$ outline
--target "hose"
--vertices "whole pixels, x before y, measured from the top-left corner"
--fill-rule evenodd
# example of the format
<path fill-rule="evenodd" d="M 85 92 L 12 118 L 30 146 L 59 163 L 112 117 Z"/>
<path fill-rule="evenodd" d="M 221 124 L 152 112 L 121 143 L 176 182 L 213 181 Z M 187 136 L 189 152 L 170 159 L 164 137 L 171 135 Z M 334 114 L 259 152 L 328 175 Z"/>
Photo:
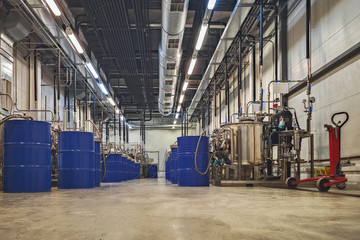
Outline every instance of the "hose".
<path fill-rule="evenodd" d="M 101 134 L 95 123 L 91 120 L 85 120 L 85 122 L 90 122 L 93 126 L 97 133 L 100 140 L 101 150 L 102 161 L 101 162 L 103 163 L 104 167 L 104 173 L 102 177 L 101 175 L 101 183 L 105 177 L 106 173 L 106 165 L 105 158 L 106 160 L 104 153 L 103 143 L 102 139 Z"/>
<path fill-rule="evenodd" d="M 33 120 L 33 118 L 28 116 L 18 115 L 20 114 L 13 114 L 15 115 L 11 115 L 6 117 L 0 121 L 0 125 L 1 125 L 7 121 L 12 119 L 19 118 L 25 119 L 28 120 Z"/>
<path fill-rule="evenodd" d="M 204 130 L 201 134 L 197 143 L 196 151 L 195 152 L 194 162 L 196 171 L 201 175 L 206 175 L 208 172 L 210 168 L 210 162 L 211 158 L 209 158 L 209 161 L 208 166 L 205 172 L 202 172 L 198 169 L 197 164 L 197 158 L 198 148 L 202 137 L 206 131 Z M 214 155 L 213 153 L 212 157 Z"/>

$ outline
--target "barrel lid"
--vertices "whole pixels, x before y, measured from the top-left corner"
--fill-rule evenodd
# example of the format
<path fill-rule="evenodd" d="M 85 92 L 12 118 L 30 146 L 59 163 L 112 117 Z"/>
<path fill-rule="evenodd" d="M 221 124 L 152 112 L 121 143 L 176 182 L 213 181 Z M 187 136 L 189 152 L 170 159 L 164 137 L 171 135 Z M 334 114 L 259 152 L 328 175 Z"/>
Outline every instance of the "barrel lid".
<path fill-rule="evenodd" d="M 95 142 L 101 142 L 100 138 L 98 137 L 96 137 L 94 138 Z"/>
<path fill-rule="evenodd" d="M 178 148 L 177 144 L 174 144 L 170 146 L 171 149 Z"/>

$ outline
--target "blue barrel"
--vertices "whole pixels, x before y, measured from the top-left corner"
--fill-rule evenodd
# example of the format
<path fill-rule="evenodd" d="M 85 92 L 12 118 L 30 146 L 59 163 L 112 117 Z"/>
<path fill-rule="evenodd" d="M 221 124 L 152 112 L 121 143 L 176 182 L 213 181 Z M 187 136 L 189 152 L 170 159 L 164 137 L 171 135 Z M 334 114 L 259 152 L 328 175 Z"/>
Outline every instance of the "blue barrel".
<path fill-rule="evenodd" d="M 46 122 L 29 120 L 10 120 L 4 123 L 4 192 L 42 192 L 51 191 L 51 139 L 50 124 Z"/>
<path fill-rule="evenodd" d="M 177 145 L 171 145 L 171 153 L 172 157 L 171 162 L 171 170 L 172 168 L 171 180 L 172 184 L 178 184 L 178 169 L 177 162 L 178 158 L 177 153 L 178 149 Z"/>
<path fill-rule="evenodd" d="M 101 167 L 100 169 L 101 161 L 101 144 L 99 140 L 96 140 L 95 143 L 95 185 L 96 187 L 100 187 L 101 179 Z"/>
<path fill-rule="evenodd" d="M 103 182 L 121 182 L 121 172 L 122 158 L 121 154 L 118 154 L 112 153 L 108 155 L 105 161 L 106 170 L 105 172 L 105 176 L 103 180 Z"/>
<path fill-rule="evenodd" d="M 172 158 L 171 154 L 170 154 L 167 161 L 167 171 L 166 169 L 167 176 L 167 180 L 170 181 L 171 177 L 171 156 Z"/>
<path fill-rule="evenodd" d="M 199 174 L 195 168 L 194 160 L 196 148 L 199 138 L 199 136 L 186 136 L 182 137 L 178 137 L 177 143 L 178 143 L 178 180 L 178 186 L 209 186 L 209 174 L 203 175 Z M 197 156 L 197 165 L 200 172 L 205 172 L 208 166 L 209 145 L 209 141 L 208 137 L 202 137 L 199 146 Z"/>
<path fill-rule="evenodd" d="M 58 132 L 58 188 L 64 189 L 75 188 L 93 188 L 95 185 L 95 149 L 94 134 L 89 132 L 68 131 Z"/>
<path fill-rule="evenodd" d="M 121 158 L 121 169 L 120 171 L 121 175 L 120 179 L 121 177 L 121 181 L 126 181 L 126 175 L 125 177 L 126 171 L 126 163 L 127 159 L 126 155 L 122 155 Z"/>
<path fill-rule="evenodd" d="M 151 178 L 156 178 L 158 177 L 157 172 L 158 174 L 158 166 L 155 164 L 151 164 L 149 165 L 148 166 L 148 176 L 146 177 Z"/>

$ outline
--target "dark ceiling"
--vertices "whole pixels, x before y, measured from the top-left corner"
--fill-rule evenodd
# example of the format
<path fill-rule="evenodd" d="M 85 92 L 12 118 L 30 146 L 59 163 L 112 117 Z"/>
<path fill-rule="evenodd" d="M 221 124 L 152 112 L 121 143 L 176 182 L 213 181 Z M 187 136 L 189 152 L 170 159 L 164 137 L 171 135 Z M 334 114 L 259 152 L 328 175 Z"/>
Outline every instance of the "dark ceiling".
<path fill-rule="evenodd" d="M 131 118 L 137 116 L 144 108 L 147 112 L 151 111 L 155 116 L 158 112 L 157 108 L 158 86 L 158 49 L 161 37 L 161 6 L 162 0 L 65 0 L 76 21 L 75 31 L 81 29 L 88 45 L 87 52 L 92 52 L 98 60 L 98 64 L 104 71 L 108 79 L 108 83 L 114 90 L 116 96 L 120 101 L 121 107 L 127 117 Z M 184 107 L 190 103 L 210 59 L 216 47 L 223 30 L 235 5 L 236 0 L 218 0 L 210 20 L 210 27 L 206 39 L 198 56 L 198 61 L 195 69 L 190 79 L 190 83 L 185 96 Z M 182 84 L 195 43 L 201 23 L 207 4 L 207 0 L 190 0 L 187 22 L 184 37 L 183 51 L 181 68 L 182 76 L 178 88 Z"/>

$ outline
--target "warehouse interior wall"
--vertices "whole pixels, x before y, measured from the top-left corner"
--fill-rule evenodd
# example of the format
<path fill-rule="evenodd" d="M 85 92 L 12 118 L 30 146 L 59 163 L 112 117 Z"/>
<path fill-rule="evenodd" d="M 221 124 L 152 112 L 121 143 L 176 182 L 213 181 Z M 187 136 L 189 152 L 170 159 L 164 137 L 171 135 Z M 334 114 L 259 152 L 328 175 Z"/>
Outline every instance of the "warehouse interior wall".
<path fill-rule="evenodd" d="M 341 156 L 349 159 L 351 163 L 359 165 L 360 155 L 359 141 L 360 137 L 360 129 L 356 127 L 360 119 L 360 108 L 356 106 L 360 99 L 360 83 L 358 79 L 360 72 L 360 57 L 357 56 L 339 67 L 324 77 L 312 84 L 311 96 L 315 97 L 316 101 L 314 104 L 311 129 L 314 136 L 315 160 L 324 160 L 329 159 L 329 151 L 328 134 L 323 124 L 330 124 L 332 114 L 342 111 L 349 112 L 350 119 L 341 132 Z M 359 43 L 360 31 L 354 31 L 360 24 L 360 6 L 356 0 L 331 0 L 327 1 L 313 0 L 311 6 L 312 10 L 311 17 L 311 69 L 313 73 L 355 45 Z M 288 15 L 288 44 L 287 52 L 288 58 L 288 80 L 304 80 L 307 75 L 306 48 L 305 33 L 306 28 L 305 15 L 305 1 L 301 1 Z M 233 74 L 229 77 L 230 95 L 229 103 L 230 107 L 230 118 L 227 114 L 227 107 L 225 103 L 225 88 L 221 92 L 221 112 L 219 116 L 219 93 L 217 96 L 217 109 L 212 103 L 212 108 L 210 129 L 219 128 L 221 115 L 221 123 L 238 121 L 236 115 L 238 107 L 237 85 L 238 73 L 236 69 Z M 256 86 L 253 86 L 252 54 L 251 52 L 243 59 L 242 86 L 240 93 L 242 111 L 247 112 L 247 103 L 253 100 L 253 88 L 256 88 L 255 100 L 259 100 L 260 90 L 258 74 L 259 70 L 259 44 L 256 43 Z M 264 55 L 263 78 L 264 101 L 267 101 L 268 84 L 274 79 L 274 50 L 273 46 L 274 38 L 264 44 Z M 301 129 L 306 127 L 306 115 L 302 101 L 306 98 L 306 88 L 288 98 L 288 106 L 296 109 Z M 349 182 L 360 182 L 360 173 L 353 171 L 354 167 L 343 167 L 344 173 L 352 173 L 349 177 Z M 309 160 L 308 149 L 308 143 L 305 138 L 302 143 L 301 159 Z M 259 104 L 249 104 L 249 113 L 259 110 Z M 329 161 L 315 163 L 315 167 L 329 166 Z M 309 173 L 309 164 L 304 164 L 303 173 Z M 280 95 L 270 94 L 270 101 L 276 98 L 280 98 Z M 289 83 L 289 88 L 293 87 L 296 83 Z M 267 104 L 264 102 L 264 111 L 267 111 Z M 308 178 L 308 174 L 302 174 L 302 178 Z M 281 68 L 281 63 L 279 58 L 279 73 Z M 293 1 L 289 1 L 288 6 L 291 6 Z M 218 112 L 216 118 L 214 111 Z M 265 31 L 264 36 L 268 35 Z"/>

